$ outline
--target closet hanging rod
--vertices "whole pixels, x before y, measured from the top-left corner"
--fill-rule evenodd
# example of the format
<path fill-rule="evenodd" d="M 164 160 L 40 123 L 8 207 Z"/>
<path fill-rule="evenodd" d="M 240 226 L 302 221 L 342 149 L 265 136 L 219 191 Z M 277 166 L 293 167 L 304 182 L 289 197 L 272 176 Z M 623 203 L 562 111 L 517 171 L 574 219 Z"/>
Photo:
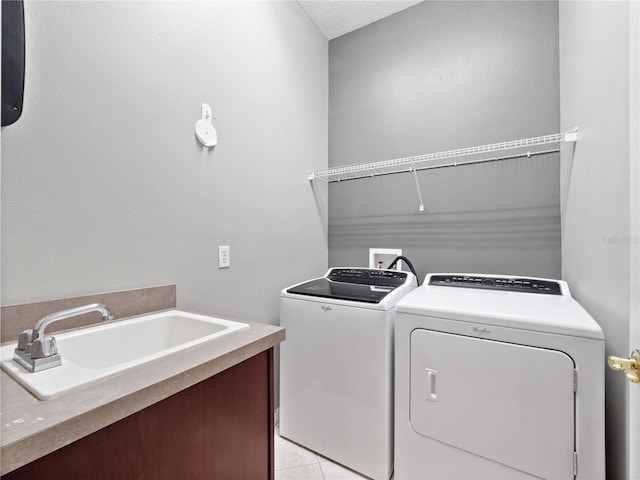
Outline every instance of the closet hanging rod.
<path fill-rule="evenodd" d="M 411 172 L 439 168 L 452 167 L 477 163 L 496 161 L 555 152 L 559 151 L 559 147 L 542 151 L 528 151 L 513 155 L 505 155 L 489 158 L 450 162 L 445 164 L 428 165 L 428 162 L 501 151 L 567 142 L 575 142 L 577 138 L 577 127 L 567 132 L 524 139 L 452 150 L 365 164 L 357 164 L 317 171 L 309 172 L 308 176 L 309 180 L 322 179 L 330 182 L 344 181 L 390 174 Z"/>

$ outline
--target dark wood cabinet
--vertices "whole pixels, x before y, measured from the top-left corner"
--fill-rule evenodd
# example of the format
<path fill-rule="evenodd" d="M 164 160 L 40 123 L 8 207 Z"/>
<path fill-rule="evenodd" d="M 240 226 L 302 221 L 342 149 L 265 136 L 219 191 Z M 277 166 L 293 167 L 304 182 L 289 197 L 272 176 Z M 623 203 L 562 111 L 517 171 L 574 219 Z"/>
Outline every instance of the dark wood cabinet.
<path fill-rule="evenodd" d="M 3 476 L 2 480 L 45 478 L 65 480 L 216 480 L 274 480 L 274 448 L 273 349 L 269 349 L 210 378 Z"/>

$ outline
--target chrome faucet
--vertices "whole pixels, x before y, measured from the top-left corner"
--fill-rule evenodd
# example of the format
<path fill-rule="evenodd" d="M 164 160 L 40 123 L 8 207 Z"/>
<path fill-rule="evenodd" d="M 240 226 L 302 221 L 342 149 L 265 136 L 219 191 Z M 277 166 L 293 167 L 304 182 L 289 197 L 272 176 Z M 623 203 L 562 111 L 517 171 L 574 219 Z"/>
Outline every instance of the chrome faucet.
<path fill-rule="evenodd" d="M 43 317 L 35 324 L 34 328 L 23 331 L 19 336 L 18 345 L 15 350 L 13 359 L 19 364 L 27 370 L 33 373 L 57 366 L 61 365 L 61 358 L 58 352 L 55 337 L 45 335 L 44 330 L 50 324 L 57 321 L 95 311 L 101 312 L 103 321 L 112 320 L 113 316 L 110 311 L 105 305 L 98 303 L 94 303 L 86 305 L 72 308 L 50 314 Z"/>

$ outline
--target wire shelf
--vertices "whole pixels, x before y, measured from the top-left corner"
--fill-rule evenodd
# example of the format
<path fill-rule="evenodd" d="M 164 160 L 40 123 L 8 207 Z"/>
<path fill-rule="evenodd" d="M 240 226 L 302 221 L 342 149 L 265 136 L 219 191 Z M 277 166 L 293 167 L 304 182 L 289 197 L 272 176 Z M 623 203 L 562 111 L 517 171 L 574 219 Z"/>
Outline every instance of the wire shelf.
<path fill-rule="evenodd" d="M 575 142 L 577 138 L 577 128 L 568 132 L 523 139 L 420 155 L 364 164 L 357 164 L 316 171 L 309 172 L 308 176 L 309 180 L 321 179 L 330 182 L 334 182 L 358 179 L 398 173 L 407 173 L 438 168 L 454 167 L 485 162 L 490 162 L 543 154 L 548 153 L 559 152 L 561 142 Z M 495 155 L 500 152 L 509 152 L 504 155 Z"/>

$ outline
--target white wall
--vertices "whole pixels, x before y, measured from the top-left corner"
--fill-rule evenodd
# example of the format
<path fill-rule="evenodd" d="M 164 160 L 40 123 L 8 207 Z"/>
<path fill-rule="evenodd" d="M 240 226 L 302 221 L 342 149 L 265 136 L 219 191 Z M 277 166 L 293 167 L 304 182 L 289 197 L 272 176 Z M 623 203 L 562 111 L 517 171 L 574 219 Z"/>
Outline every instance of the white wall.
<path fill-rule="evenodd" d="M 306 178 L 307 170 L 327 168 L 327 42 L 296 2 L 43 2 L 25 1 L 27 41 L 24 113 L 18 122 L 2 129 L 2 304 L 6 305 L 164 284 L 177 284 L 178 306 L 259 322 L 279 323 L 278 297 L 280 288 L 323 272 L 327 268 L 326 217 L 326 191 L 319 206 Z M 194 124 L 200 118 L 202 102 L 212 105 L 219 145 L 208 152 L 195 141 Z M 217 245 L 231 246 L 231 269 L 217 269 Z"/>
<path fill-rule="evenodd" d="M 628 346 L 630 303 L 629 278 L 630 246 L 638 240 L 630 235 L 629 208 L 630 204 L 629 159 L 630 134 L 629 121 L 630 117 L 629 50 L 630 2 L 560 1 L 560 69 L 561 127 L 564 131 L 578 125 L 579 135 L 574 151 L 567 149 L 563 154 L 562 186 L 563 234 L 562 245 L 563 277 L 570 285 L 574 296 L 602 326 L 606 336 L 606 355 L 627 355 Z M 607 480 L 627 479 L 626 436 L 627 427 L 626 398 L 626 381 L 624 376 L 607 370 L 606 383 Z"/>
<path fill-rule="evenodd" d="M 375 23 L 330 41 L 329 162 L 332 166 L 380 161 L 557 133 L 559 125 L 558 2 L 514 1 L 426 1 Z M 410 174 L 384 176 L 331 184 L 329 206 L 329 261 L 331 265 L 367 265 L 369 247 L 401 248 L 423 279 L 425 273 L 439 271 L 499 273 L 557 278 L 561 273 L 559 158 L 557 153 L 526 158 L 417 173 L 426 211 L 420 212 L 415 180 Z"/>
<path fill-rule="evenodd" d="M 630 136 L 629 140 L 630 148 L 630 230 L 631 238 L 637 240 L 630 243 L 630 313 L 629 352 L 640 347 L 640 240 L 640 184 L 640 2 L 633 2 L 631 6 L 630 25 L 630 120 Z M 640 384 L 633 385 L 629 383 L 627 386 L 629 395 L 628 402 L 629 428 L 628 445 L 629 475 L 630 479 L 640 480 L 640 456 L 634 453 L 640 451 Z"/>

